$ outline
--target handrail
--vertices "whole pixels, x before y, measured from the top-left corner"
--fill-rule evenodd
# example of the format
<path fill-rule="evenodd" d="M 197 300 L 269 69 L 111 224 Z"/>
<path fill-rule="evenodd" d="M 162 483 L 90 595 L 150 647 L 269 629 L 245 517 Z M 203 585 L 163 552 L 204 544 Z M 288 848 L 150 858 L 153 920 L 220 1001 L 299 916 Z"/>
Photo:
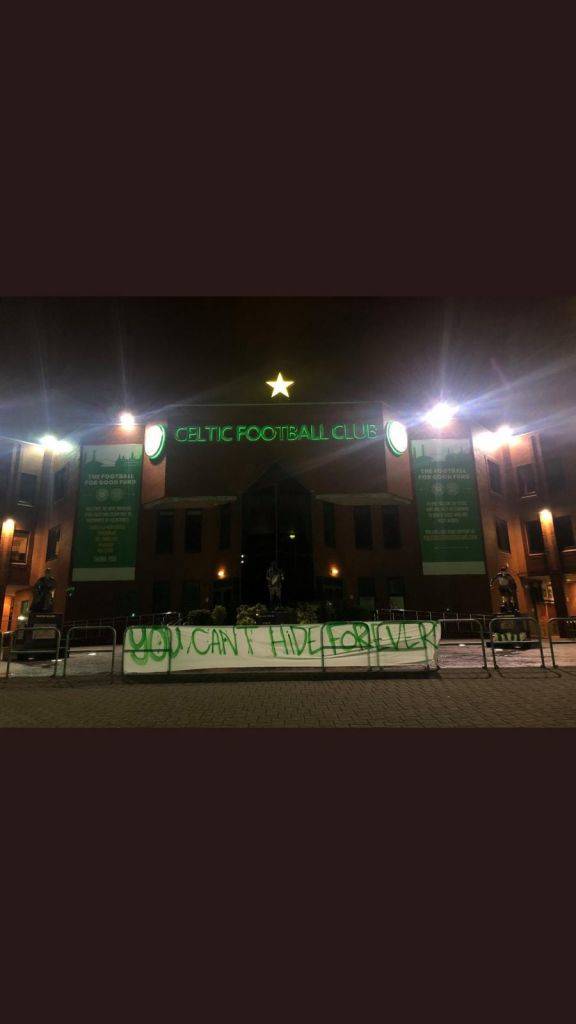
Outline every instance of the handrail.
<path fill-rule="evenodd" d="M 64 624 L 64 631 L 72 628 L 91 629 L 95 627 L 106 630 L 111 627 L 117 630 L 124 630 L 130 626 L 138 626 L 177 625 L 181 624 L 182 615 L 178 612 L 150 613 L 138 615 L 112 616 L 87 619 L 71 619 Z"/>
<path fill-rule="evenodd" d="M 65 639 L 65 650 L 63 674 L 64 678 L 67 674 L 67 663 L 71 653 L 70 648 L 70 638 L 75 631 L 85 631 L 89 628 L 101 633 L 108 630 L 112 633 L 111 659 L 110 674 L 113 681 L 115 650 L 117 636 L 115 628 L 111 626 L 105 627 L 95 626 L 91 627 L 87 626 L 73 626 L 67 632 Z"/>
<path fill-rule="evenodd" d="M 565 622 L 576 627 L 576 616 L 560 616 L 549 619 L 547 623 L 547 637 L 550 648 L 552 664 L 555 669 L 557 667 L 554 650 L 554 643 L 552 639 L 551 627 L 552 623 L 559 622 Z M 572 638 L 564 638 L 563 643 L 576 643 L 576 637 Z"/>
<path fill-rule="evenodd" d="M 494 623 L 505 621 L 519 622 L 520 623 L 533 622 L 536 626 L 538 645 L 541 657 L 541 668 L 545 670 L 546 666 L 542 642 L 542 636 L 539 622 L 534 616 L 524 615 L 498 615 L 491 619 L 489 625 L 489 632 L 490 642 L 494 667 L 498 669 L 495 651 L 494 637 L 497 632 L 506 632 L 506 630 L 493 630 Z M 507 632 L 514 632 L 514 630 L 510 630 Z M 519 628 L 516 632 L 520 632 Z"/>

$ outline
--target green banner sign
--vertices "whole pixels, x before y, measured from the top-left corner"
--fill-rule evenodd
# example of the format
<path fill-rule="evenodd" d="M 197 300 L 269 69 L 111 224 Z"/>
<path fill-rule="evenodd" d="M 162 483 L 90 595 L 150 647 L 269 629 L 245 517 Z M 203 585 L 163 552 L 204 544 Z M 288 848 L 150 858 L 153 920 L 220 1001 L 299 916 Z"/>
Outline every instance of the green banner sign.
<path fill-rule="evenodd" d="M 142 445 L 138 444 L 88 445 L 82 449 L 79 493 L 72 579 L 76 581 L 117 580 L 134 580 L 135 568 L 142 459 Z"/>
<path fill-rule="evenodd" d="M 423 570 L 424 575 L 482 574 L 486 572 L 484 560 L 481 525 L 478 506 L 472 445 L 469 439 L 441 438 L 411 441 L 411 452 L 419 523 Z"/>

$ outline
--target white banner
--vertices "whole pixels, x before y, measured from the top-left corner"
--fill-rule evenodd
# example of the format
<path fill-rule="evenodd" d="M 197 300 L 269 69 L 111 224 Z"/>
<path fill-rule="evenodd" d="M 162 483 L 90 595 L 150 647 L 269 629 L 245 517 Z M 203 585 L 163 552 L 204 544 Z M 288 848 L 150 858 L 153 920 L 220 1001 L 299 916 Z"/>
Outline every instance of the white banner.
<path fill-rule="evenodd" d="M 214 669 L 239 669 L 284 667 L 317 668 L 351 668 L 421 666 L 437 668 L 437 651 L 440 640 L 441 624 L 433 621 L 405 622 L 377 622 L 373 621 L 303 625 L 230 626 L 179 626 L 129 627 L 124 636 L 123 668 L 124 674 L 143 673 L 160 673 Z"/>

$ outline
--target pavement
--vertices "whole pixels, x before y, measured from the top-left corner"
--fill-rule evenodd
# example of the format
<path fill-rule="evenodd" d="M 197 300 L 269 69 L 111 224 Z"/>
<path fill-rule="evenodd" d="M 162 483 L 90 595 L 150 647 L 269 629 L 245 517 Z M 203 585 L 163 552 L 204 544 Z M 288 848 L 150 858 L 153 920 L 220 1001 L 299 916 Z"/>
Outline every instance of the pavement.
<path fill-rule="evenodd" d="M 415 672 L 408 677 L 327 679 L 267 678 L 247 682 L 225 677 L 225 681 L 197 681 L 191 677 L 157 676 L 151 681 L 109 674 L 110 652 L 84 651 L 73 656 L 68 667 L 69 677 L 50 678 L 55 663 L 15 663 L 10 678 L 0 677 L 0 728 L 103 728 L 479 728 L 576 727 L 576 645 L 565 645 L 557 650 L 558 669 L 552 669 L 548 648 L 545 652 L 548 668 L 539 667 L 540 651 L 498 652 L 499 668 L 493 668 L 489 651 L 489 671 L 484 670 L 478 646 L 441 648 L 439 673 L 428 676 Z"/>

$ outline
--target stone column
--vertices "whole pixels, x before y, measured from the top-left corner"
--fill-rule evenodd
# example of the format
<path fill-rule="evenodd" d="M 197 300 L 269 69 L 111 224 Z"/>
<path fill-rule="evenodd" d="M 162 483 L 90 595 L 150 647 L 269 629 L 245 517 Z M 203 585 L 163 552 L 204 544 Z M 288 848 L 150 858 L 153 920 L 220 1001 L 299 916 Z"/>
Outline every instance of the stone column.
<path fill-rule="evenodd" d="M 544 541 L 545 554 L 548 572 L 550 576 L 556 612 L 557 617 L 568 617 L 568 610 L 564 582 L 564 574 L 554 529 L 553 516 L 549 509 L 543 509 L 538 512 Z"/>

